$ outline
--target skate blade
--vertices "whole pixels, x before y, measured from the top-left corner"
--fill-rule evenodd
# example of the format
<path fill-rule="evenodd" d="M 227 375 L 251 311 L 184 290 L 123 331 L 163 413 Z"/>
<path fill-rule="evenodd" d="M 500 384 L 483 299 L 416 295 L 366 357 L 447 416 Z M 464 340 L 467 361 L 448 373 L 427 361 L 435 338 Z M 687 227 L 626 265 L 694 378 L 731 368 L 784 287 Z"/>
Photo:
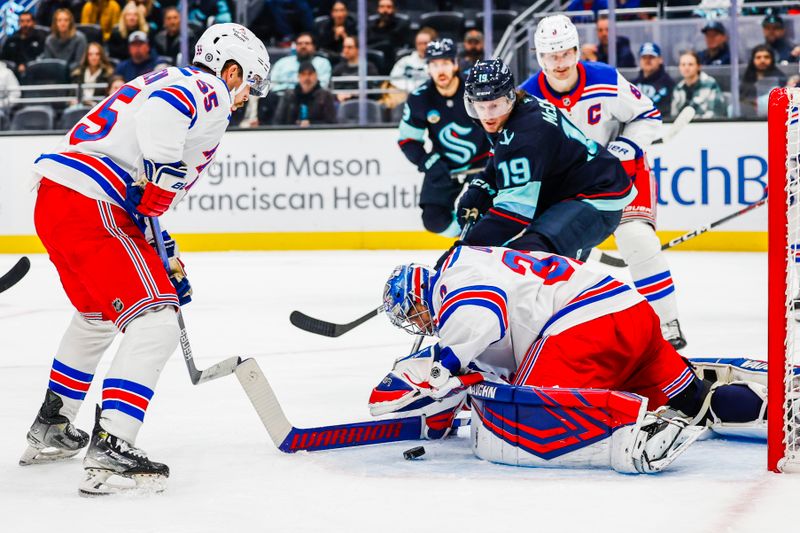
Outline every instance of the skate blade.
<path fill-rule="evenodd" d="M 86 470 L 86 476 L 79 486 L 79 495 L 85 497 L 93 497 L 117 495 L 144 496 L 161 493 L 166 489 L 167 477 L 153 474 L 137 474 L 126 476 L 112 472 L 108 470 L 90 468 Z"/>
<path fill-rule="evenodd" d="M 29 446 L 22 455 L 19 461 L 19 466 L 27 466 L 37 464 L 44 464 L 51 463 L 71 458 L 78 454 L 81 450 L 66 450 L 52 447 L 40 448 Z"/>

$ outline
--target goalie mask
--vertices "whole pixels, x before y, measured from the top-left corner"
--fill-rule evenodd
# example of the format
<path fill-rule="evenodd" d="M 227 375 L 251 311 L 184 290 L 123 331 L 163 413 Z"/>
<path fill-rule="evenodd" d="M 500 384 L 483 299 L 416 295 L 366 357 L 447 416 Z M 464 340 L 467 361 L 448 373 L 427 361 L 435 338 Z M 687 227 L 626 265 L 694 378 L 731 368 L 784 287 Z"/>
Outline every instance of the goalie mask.
<path fill-rule="evenodd" d="M 384 309 L 392 324 L 412 334 L 419 335 L 432 335 L 436 332 L 433 321 L 432 302 L 432 280 L 435 275 L 435 271 L 427 266 L 415 264 L 397 266 L 386 282 L 383 293 Z"/>
<path fill-rule="evenodd" d="M 248 29 L 238 24 L 232 23 L 214 24 L 205 30 L 195 46 L 195 52 L 193 63 L 201 64 L 213 71 L 216 76 L 220 76 L 226 63 L 231 60 L 236 62 L 241 68 L 244 82 L 239 88 L 232 92 L 233 97 L 247 85 L 250 86 L 251 93 L 257 96 L 264 96 L 268 93 L 270 84 L 269 80 L 270 64 L 268 53 L 262 41 Z"/>

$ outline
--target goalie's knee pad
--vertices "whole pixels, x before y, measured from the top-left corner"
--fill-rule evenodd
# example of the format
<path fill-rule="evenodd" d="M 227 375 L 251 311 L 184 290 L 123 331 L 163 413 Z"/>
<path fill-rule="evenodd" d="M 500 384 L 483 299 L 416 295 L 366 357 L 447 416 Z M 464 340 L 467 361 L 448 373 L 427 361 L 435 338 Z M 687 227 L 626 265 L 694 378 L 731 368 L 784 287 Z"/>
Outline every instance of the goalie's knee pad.
<path fill-rule="evenodd" d="M 647 262 L 661 252 L 661 243 L 652 226 L 646 222 L 635 220 L 622 223 L 617 228 L 614 233 L 617 246 L 622 256 L 629 265 L 635 265 Z"/>
<path fill-rule="evenodd" d="M 422 221 L 425 228 L 430 232 L 439 234 L 447 231 L 455 221 L 452 209 L 444 206 L 429 204 L 422 205 Z"/>

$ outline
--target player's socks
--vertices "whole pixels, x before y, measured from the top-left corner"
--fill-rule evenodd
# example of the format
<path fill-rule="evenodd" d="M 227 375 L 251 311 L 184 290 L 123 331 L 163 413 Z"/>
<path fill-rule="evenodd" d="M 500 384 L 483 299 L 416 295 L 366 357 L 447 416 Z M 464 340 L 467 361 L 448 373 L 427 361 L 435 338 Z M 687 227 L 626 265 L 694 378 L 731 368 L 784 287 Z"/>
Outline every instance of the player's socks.
<path fill-rule="evenodd" d="M 86 496 L 93 496 L 132 492 L 144 493 L 161 492 L 166 488 L 166 481 L 169 476 L 169 469 L 167 465 L 149 460 L 145 451 L 133 446 L 125 440 L 109 433 L 100 425 L 101 411 L 99 405 L 96 410 L 96 420 L 90 444 L 83 462 L 85 477 L 79 487 L 79 494 Z M 121 484 L 120 480 L 127 480 Z"/>
<path fill-rule="evenodd" d="M 19 464 L 23 466 L 52 462 L 72 457 L 89 443 L 89 435 L 72 424 L 67 417 L 60 414 L 63 403 L 59 395 L 48 389 L 43 403 L 27 435 L 28 447 L 20 459 Z"/>

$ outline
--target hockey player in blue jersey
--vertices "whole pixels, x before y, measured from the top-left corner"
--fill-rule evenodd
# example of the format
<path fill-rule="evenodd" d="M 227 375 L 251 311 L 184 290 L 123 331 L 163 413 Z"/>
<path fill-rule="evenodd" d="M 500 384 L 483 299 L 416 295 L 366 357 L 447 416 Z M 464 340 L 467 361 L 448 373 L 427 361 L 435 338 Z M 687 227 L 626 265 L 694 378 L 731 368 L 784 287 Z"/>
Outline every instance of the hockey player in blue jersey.
<path fill-rule="evenodd" d="M 409 95 L 399 128 L 399 145 L 404 154 L 424 175 L 419 201 L 422 212 L 423 225 L 428 231 L 449 236 L 457 236 L 458 230 L 453 204 L 464 186 L 450 174 L 484 167 L 490 155 L 489 143 L 482 129 L 475 124 L 466 113 L 463 100 L 464 80 L 458 71 L 455 45 L 451 39 L 443 39 L 429 43 L 426 54 L 430 78 Z M 431 152 L 427 152 L 424 146 L 426 132 L 432 146 Z"/>
<path fill-rule="evenodd" d="M 624 207 L 636 196 L 636 189 L 617 159 L 599 144 L 588 138 L 552 104 L 515 90 L 513 77 L 507 65 L 497 59 L 476 62 L 465 83 L 465 105 L 468 113 L 480 123 L 492 140 L 494 155 L 486 169 L 485 179 L 473 181 L 459 203 L 459 216 L 473 208 L 484 214 L 464 239 L 464 243 L 474 245 L 507 246 L 516 249 L 553 252 L 568 257 L 586 260 L 592 248 L 606 239 L 617 227 Z"/>
<path fill-rule="evenodd" d="M 636 185 L 637 196 L 623 211 L 620 224 L 614 234 L 619 251 L 629 266 L 634 283 L 638 291 L 647 298 L 660 317 L 663 336 L 678 350 L 687 346 L 678 319 L 677 298 L 669 267 L 656 232 L 657 191 L 655 178 L 648 165 L 646 153 L 651 143 L 661 136 L 662 121 L 660 113 L 651 100 L 614 68 L 603 63 L 578 61 L 579 40 L 577 29 L 565 15 L 553 15 L 540 20 L 535 33 L 535 50 L 542 70 L 523 83 L 521 88 L 534 96 L 554 105 L 589 138 L 605 147 L 618 158 Z"/>

